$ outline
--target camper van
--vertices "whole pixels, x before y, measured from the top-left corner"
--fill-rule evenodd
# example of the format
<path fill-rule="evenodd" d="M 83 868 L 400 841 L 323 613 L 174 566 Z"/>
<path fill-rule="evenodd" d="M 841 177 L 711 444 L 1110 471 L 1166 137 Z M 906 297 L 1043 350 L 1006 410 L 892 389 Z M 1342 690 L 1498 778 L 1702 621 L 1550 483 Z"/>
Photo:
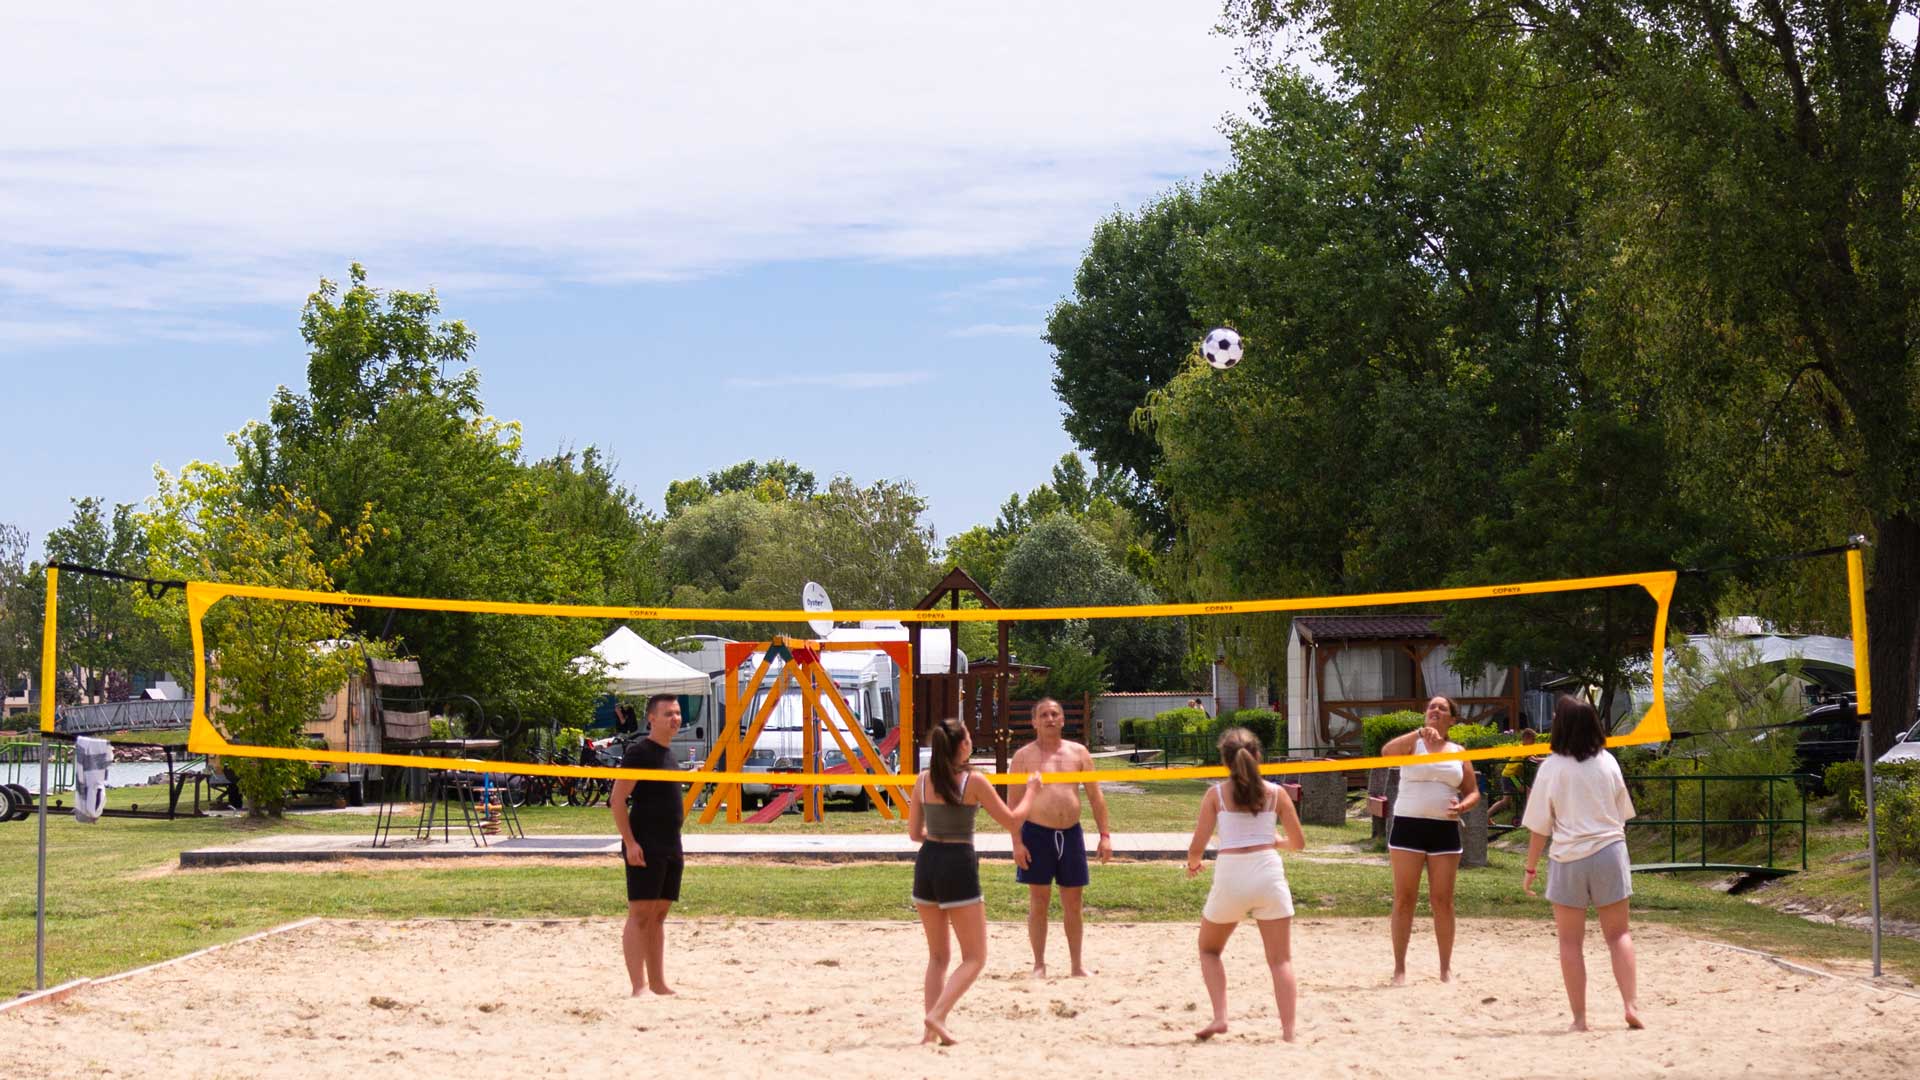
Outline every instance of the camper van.
<path fill-rule="evenodd" d="M 383 751 L 382 732 L 373 700 L 364 658 L 345 682 L 322 698 L 303 727 L 307 741 L 312 748 L 333 751 L 379 753 Z M 358 763 L 315 763 L 324 772 L 308 784 L 309 790 L 332 791 L 337 802 L 360 807 L 381 778 L 380 767 Z M 221 709 L 216 656 L 213 677 L 209 679 L 206 709 L 217 718 Z M 320 653 L 340 649 L 360 650 L 357 641 L 316 641 L 310 647 Z"/>

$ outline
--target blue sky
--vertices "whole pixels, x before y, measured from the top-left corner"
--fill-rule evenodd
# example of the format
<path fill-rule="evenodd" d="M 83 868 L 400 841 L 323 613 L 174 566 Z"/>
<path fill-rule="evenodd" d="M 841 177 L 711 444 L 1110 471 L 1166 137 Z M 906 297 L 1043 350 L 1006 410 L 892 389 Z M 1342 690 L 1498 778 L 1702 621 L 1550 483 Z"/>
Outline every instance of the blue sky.
<path fill-rule="evenodd" d="M 297 308 L 318 279 L 363 261 L 375 287 L 438 288 L 446 311 L 474 328 L 488 410 L 523 423 L 530 454 L 597 444 L 618 459 L 621 479 L 656 510 L 666 483 L 748 458 L 790 457 L 823 476 L 912 479 L 942 537 L 989 519 L 1008 493 L 1033 487 L 1068 449 L 1041 330 L 1098 218 L 1224 162 L 1223 117 L 1244 109 L 1232 42 L 1212 33 L 1216 3 L 843 4 L 822 15 L 757 0 L 702 13 L 577 4 L 333 4 L 322 26 L 304 5 L 202 3 L 144 21 L 89 3 L 0 15 L 0 94 L 29 104 L 0 133 L 0 476 L 0 518 L 43 538 L 81 494 L 134 503 L 151 493 L 151 468 L 225 456 L 224 434 L 263 414 L 275 386 L 305 381 Z"/>

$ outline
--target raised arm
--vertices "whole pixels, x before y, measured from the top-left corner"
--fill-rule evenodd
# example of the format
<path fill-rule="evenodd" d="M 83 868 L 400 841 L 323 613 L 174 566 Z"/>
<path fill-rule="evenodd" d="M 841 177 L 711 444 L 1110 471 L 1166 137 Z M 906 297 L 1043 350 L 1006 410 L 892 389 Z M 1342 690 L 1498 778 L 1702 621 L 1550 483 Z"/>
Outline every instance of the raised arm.
<path fill-rule="evenodd" d="M 1009 830 L 1017 830 L 1029 815 L 1033 801 L 1031 794 L 1040 784 L 1038 774 L 1030 774 L 1017 803 L 1010 808 L 983 774 L 969 771 L 968 776 L 968 785 L 976 794 L 979 804 L 993 820 Z"/>
<path fill-rule="evenodd" d="M 1197 875 L 1202 865 L 1205 849 L 1214 831 L 1219 811 L 1218 786 L 1210 786 L 1202 800 L 1195 829 L 1189 845 L 1186 869 L 1189 877 Z"/>
<path fill-rule="evenodd" d="M 1416 740 L 1425 741 L 1429 747 L 1444 746 L 1444 741 L 1436 730 L 1429 726 L 1423 726 L 1415 730 L 1408 732 L 1387 741 L 1381 748 L 1381 756 L 1401 756 L 1414 753 Z"/>

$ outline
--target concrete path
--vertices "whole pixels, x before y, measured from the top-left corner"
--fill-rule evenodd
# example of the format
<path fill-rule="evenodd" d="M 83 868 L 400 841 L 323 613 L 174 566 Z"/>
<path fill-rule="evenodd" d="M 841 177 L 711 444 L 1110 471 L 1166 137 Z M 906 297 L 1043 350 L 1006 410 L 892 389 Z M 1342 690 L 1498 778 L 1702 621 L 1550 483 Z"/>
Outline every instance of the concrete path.
<path fill-rule="evenodd" d="M 269 836 L 228 845 L 181 852 L 181 868 L 280 863 L 298 863 L 358 859 L 456 859 L 480 856 L 606 858 L 617 853 L 617 835 L 529 836 L 517 839 L 489 837 L 485 846 L 476 845 L 458 829 L 451 841 L 414 839 L 410 832 L 377 849 L 369 836 L 357 834 Z M 851 861 L 910 861 L 918 849 L 903 832 L 880 834 L 732 833 L 689 833 L 682 838 L 686 855 L 708 858 Z M 1184 859 L 1190 835 L 1186 833 L 1122 833 L 1114 835 L 1115 858 L 1134 860 Z M 980 854 L 988 858 L 1011 859 L 1011 837 L 997 830 L 980 832 L 975 841 Z M 1098 838 L 1088 835 L 1089 852 Z"/>

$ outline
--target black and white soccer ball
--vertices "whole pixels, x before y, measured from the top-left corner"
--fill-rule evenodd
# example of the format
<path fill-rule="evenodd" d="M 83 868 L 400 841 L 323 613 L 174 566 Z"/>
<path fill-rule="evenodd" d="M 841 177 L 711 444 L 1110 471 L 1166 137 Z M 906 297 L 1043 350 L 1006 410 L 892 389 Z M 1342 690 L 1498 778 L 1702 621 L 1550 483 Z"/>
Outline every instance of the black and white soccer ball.
<path fill-rule="evenodd" d="M 1220 370 L 1230 369 L 1242 361 L 1243 345 L 1240 334 L 1232 328 L 1218 326 L 1206 335 L 1201 348 L 1204 357 L 1213 368 Z"/>

